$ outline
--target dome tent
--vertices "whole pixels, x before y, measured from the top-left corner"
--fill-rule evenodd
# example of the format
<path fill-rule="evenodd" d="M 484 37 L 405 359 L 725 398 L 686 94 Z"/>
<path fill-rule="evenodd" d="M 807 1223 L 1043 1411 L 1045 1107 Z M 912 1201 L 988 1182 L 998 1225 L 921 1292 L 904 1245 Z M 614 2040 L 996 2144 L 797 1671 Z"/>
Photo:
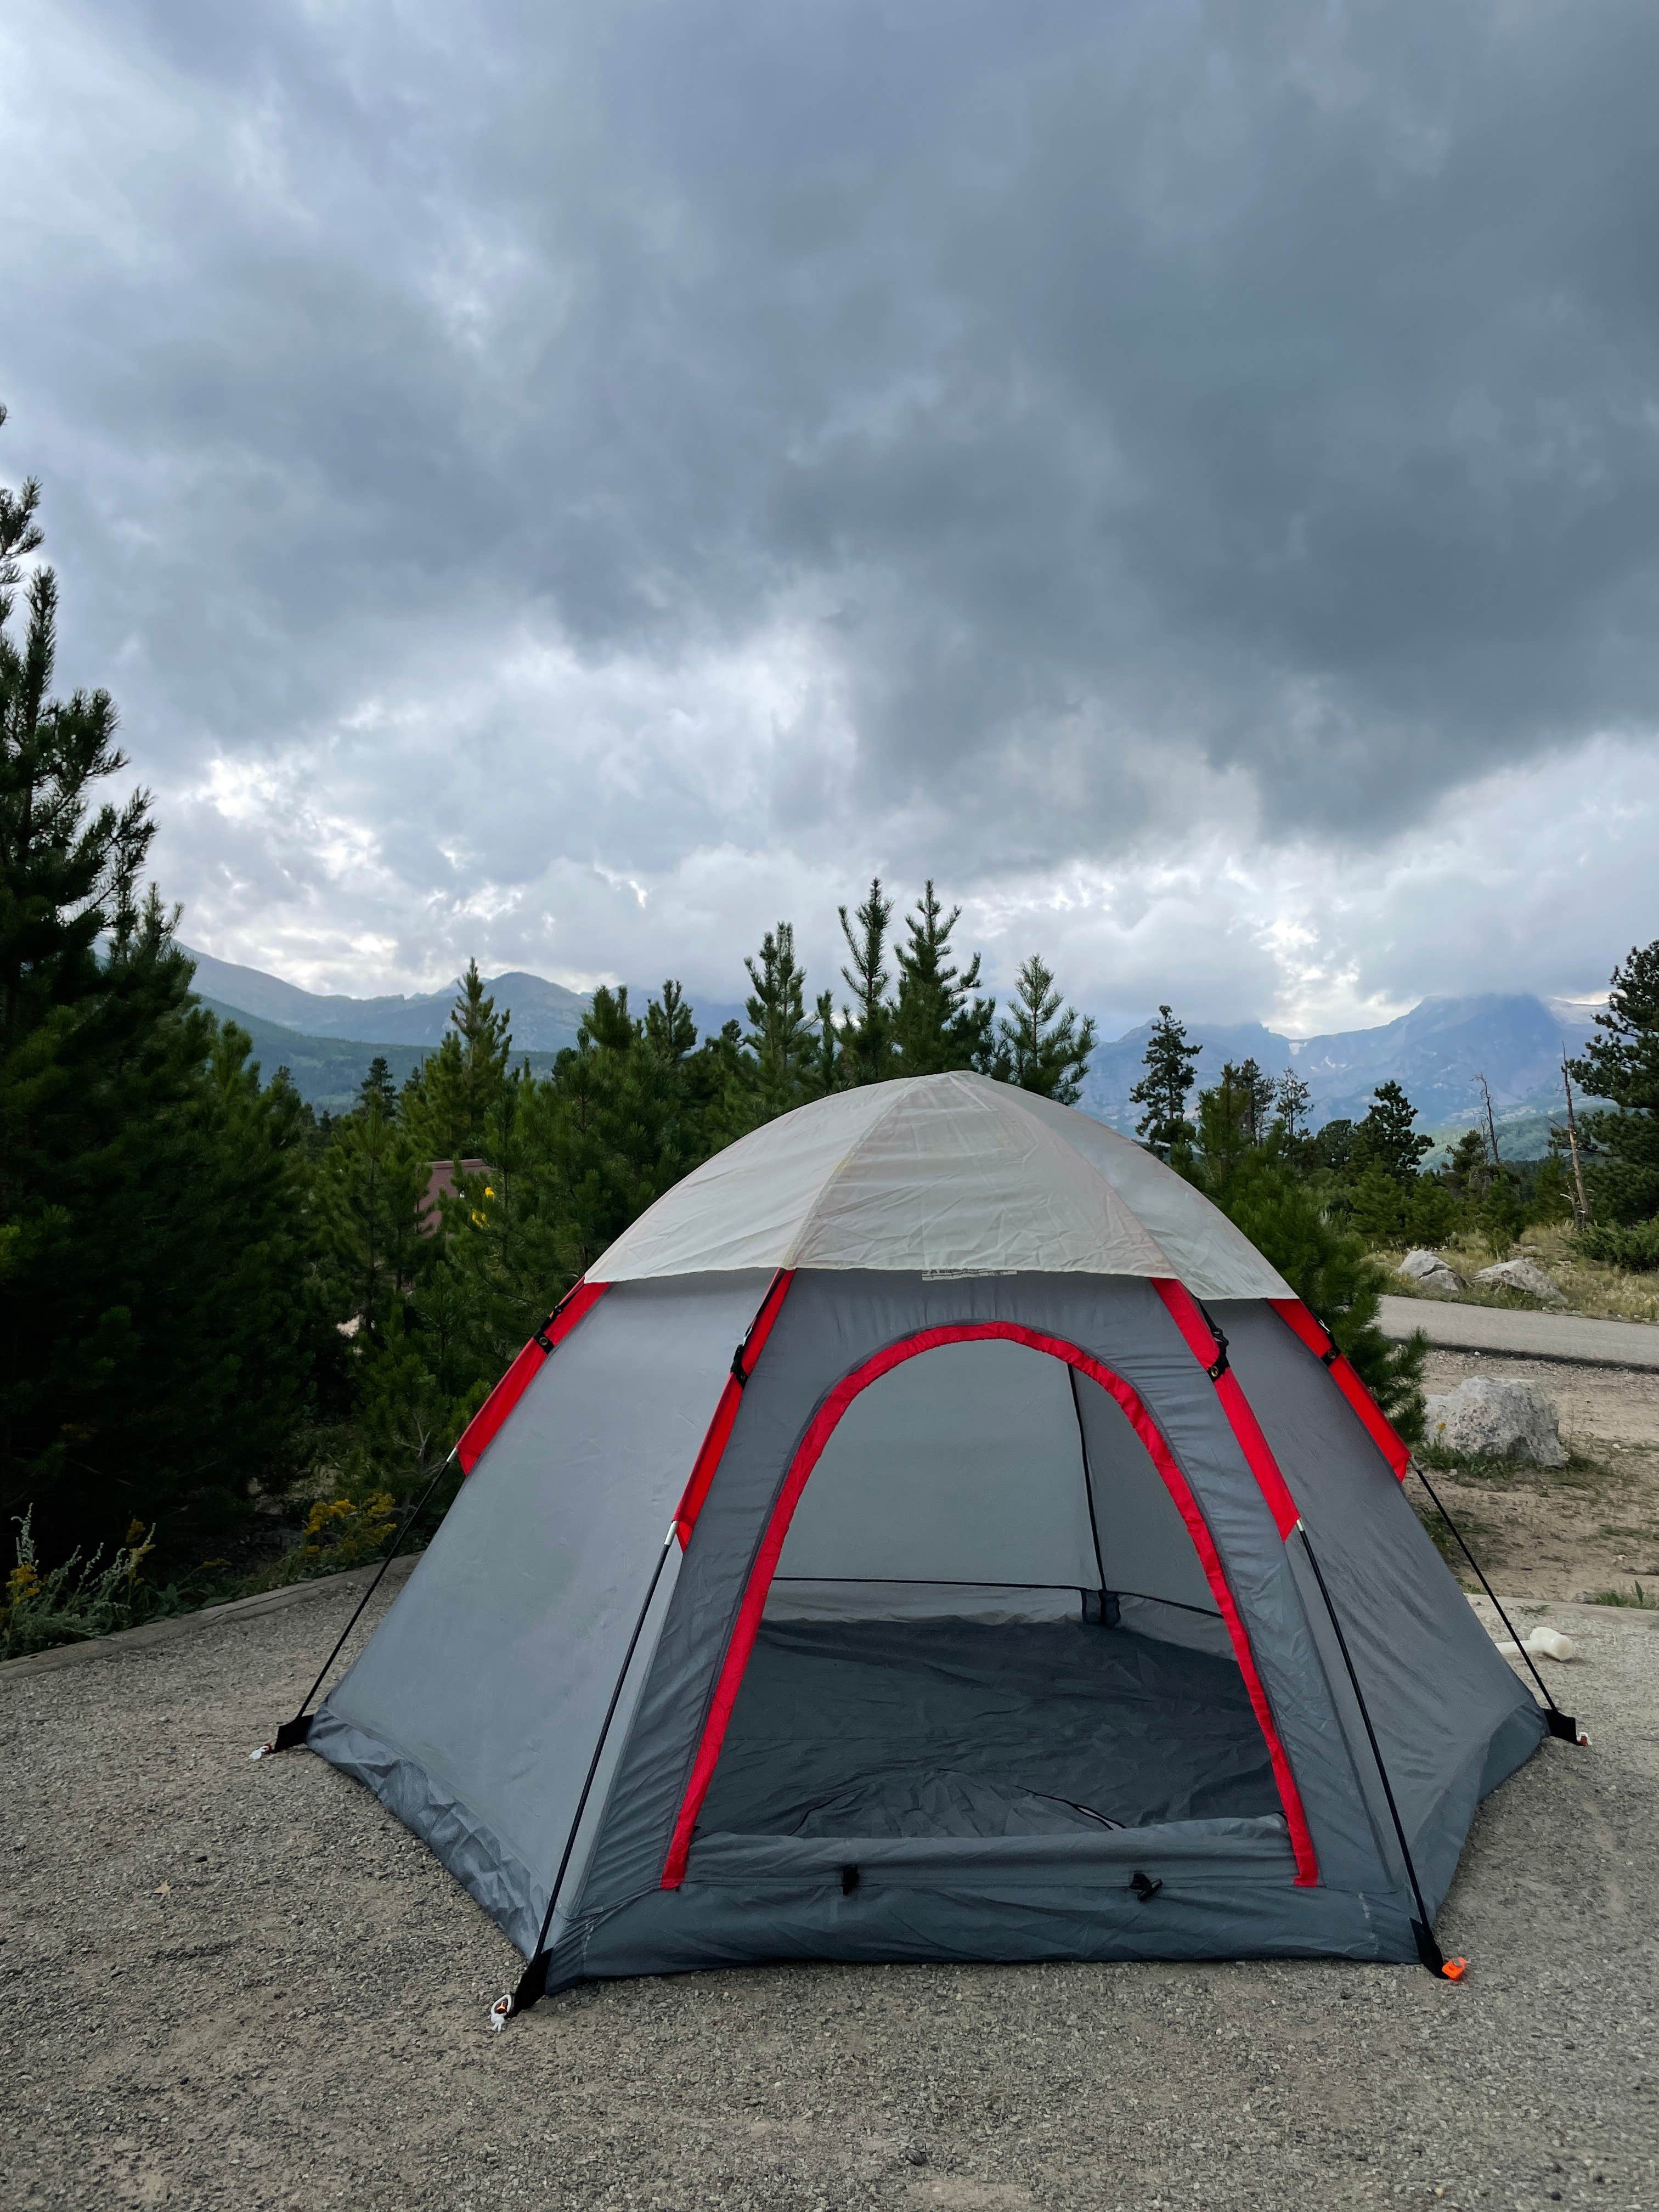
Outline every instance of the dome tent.
<path fill-rule="evenodd" d="M 457 1447 L 467 1477 L 431 1546 L 359 1658 L 314 1713 L 281 1731 L 363 1781 L 447 1865 L 530 1961 L 507 2011 L 580 1979 L 786 1958 L 1036 1960 L 1328 1954 L 1443 1965 L 1431 1930 L 1477 1803 L 1566 1721 L 1537 1706 L 1496 1651 L 1401 1492 L 1407 1452 L 1320 1325 L 1238 1231 L 1182 1179 L 1125 1138 L 1070 1109 L 980 1077 L 948 1073 L 836 1093 L 754 1132 L 684 1179 L 616 1242 L 514 1362 Z"/>

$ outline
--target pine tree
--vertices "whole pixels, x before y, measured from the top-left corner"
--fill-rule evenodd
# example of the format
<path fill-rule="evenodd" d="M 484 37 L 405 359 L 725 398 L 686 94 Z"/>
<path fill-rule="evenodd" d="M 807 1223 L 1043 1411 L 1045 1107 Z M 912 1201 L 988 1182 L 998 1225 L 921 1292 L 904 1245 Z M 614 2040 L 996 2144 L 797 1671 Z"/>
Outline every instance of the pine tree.
<path fill-rule="evenodd" d="M 398 1106 L 398 1094 L 391 1075 L 388 1063 L 383 1054 L 375 1054 L 358 1091 L 358 1104 L 367 1106 L 372 1100 L 378 1102 L 381 1110 L 389 1117 L 396 1115 Z"/>
<path fill-rule="evenodd" d="M 1659 1217 L 1659 941 L 1635 949 L 1613 969 L 1607 1011 L 1595 1016 L 1596 1034 L 1571 1068 L 1571 1077 L 1589 1095 L 1612 1102 L 1613 1110 L 1598 1109 L 1581 1116 L 1581 1128 L 1596 1149 L 1589 1165 L 1590 1200 L 1598 1223 L 1621 1227 L 1645 1224 Z M 1624 1256 L 1650 1267 L 1656 1259 L 1614 1249 L 1602 1256 Z M 1652 1240 L 1638 1240 L 1645 1250 Z"/>
<path fill-rule="evenodd" d="M 885 1079 L 895 1073 L 895 1010 L 889 997 L 888 934 L 893 907 L 878 878 L 872 879 L 867 897 L 851 917 L 844 905 L 837 910 L 852 964 L 841 971 L 854 1000 L 842 1023 L 842 1062 L 848 1083 L 858 1085 Z"/>
<path fill-rule="evenodd" d="M 402 1121 L 388 1080 L 376 1080 L 374 1066 L 360 1088 L 358 1105 L 334 1123 L 329 1146 L 320 1164 L 319 1234 L 334 1322 L 365 1348 L 383 1346 L 392 1334 L 401 1334 L 405 1303 L 435 1254 L 430 1239 L 437 1224 L 423 1218 L 431 1164 L 428 1146 Z"/>
<path fill-rule="evenodd" d="M 1035 954 L 1018 969 L 1011 1016 L 997 1024 L 995 1071 L 1000 1079 L 1066 1105 L 1074 1104 L 1081 1093 L 1089 1059 L 1097 1042 L 1094 1023 L 1063 1003 L 1050 969 Z"/>
<path fill-rule="evenodd" d="M 1487 1145 L 1482 1133 L 1475 1127 L 1465 1131 L 1451 1152 L 1446 1163 L 1445 1176 L 1448 1187 L 1455 1196 L 1478 1205 L 1484 1198 L 1492 1176 Z"/>
<path fill-rule="evenodd" d="M 1390 1079 L 1376 1086 L 1369 1112 L 1354 1130 L 1350 1165 L 1358 1173 L 1373 1163 L 1397 1181 L 1408 1182 L 1416 1179 L 1422 1157 L 1433 1147 L 1431 1138 L 1415 1132 L 1416 1112 L 1398 1081 Z"/>
<path fill-rule="evenodd" d="M 1213 1193 L 1229 1188 L 1238 1167 L 1253 1145 L 1249 1122 L 1250 1086 L 1240 1069 L 1231 1062 L 1224 1064 L 1217 1084 L 1200 1092 L 1195 1143 L 1203 1162 L 1206 1188 Z"/>
<path fill-rule="evenodd" d="M 307 1303 L 296 1240 L 303 1162 L 291 1089 L 261 1094 L 246 1063 L 247 1039 L 191 1003 L 190 963 L 174 940 L 175 917 L 138 883 L 155 829 L 147 793 L 100 805 L 97 787 L 125 768 L 106 692 L 52 697 L 58 592 L 50 568 L 30 576 L 22 635 L 10 632 L 21 559 L 40 545 L 36 486 L 0 495 L 0 1516 L 29 1511 L 45 1554 L 117 1541 L 134 1516 L 161 1522 L 158 1542 L 176 1559 L 246 1512 L 250 1483 L 285 1481 L 305 1405 Z"/>
<path fill-rule="evenodd" d="M 1274 1079 L 1265 1074 L 1253 1056 L 1237 1068 L 1236 1080 L 1241 1097 L 1241 1113 L 1249 1144 L 1259 1145 L 1265 1139 L 1277 1087 Z"/>
<path fill-rule="evenodd" d="M 895 949 L 899 980 L 894 1030 L 900 1073 L 921 1075 L 986 1066 L 992 1058 L 995 1000 L 979 996 L 981 957 L 975 953 L 964 971 L 959 971 L 951 957 L 951 938 L 960 916 L 960 907 L 945 915 L 930 878 L 920 901 L 907 918 L 907 936 Z"/>
<path fill-rule="evenodd" d="M 1306 1139 L 1311 1104 L 1311 1087 L 1293 1071 L 1288 1068 L 1280 1075 L 1272 1094 L 1275 1116 L 1283 1131 L 1287 1150 L 1292 1152 L 1300 1147 Z"/>
<path fill-rule="evenodd" d="M 659 999 L 647 1002 L 645 1030 L 646 1040 L 675 1067 L 681 1066 L 697 1047 L 697 1030 L 694 1012 L 685 1000 L 681 983 L 672 979 L 664 981 Z"/>
<path fill-rule="evenodd" d="M 813 1096 L 823 1096 L 844 1087 L 847 1079 L 842 1032 L 835 1012 L 833 990 L 825 988 L 816 1000 L 811 1051 L 809 1066 L 809 1085 Z"/>
<path fill-rule="evenodd" d="M 454 1161 L 477 1152 L 485 1124 L 499 1103 L 511 1054 L 510 1010 L 497 1012 L 473 959 L 470 961 L 438 1050 L 425 1062 L 405 1116 L 416 1140 L 427 1147 L 428 1158 Z"/>
<path fill-rule="evenodd" d="M 1192 1144 L 1195 1132 L 1187 1115 L 1187 1100 L 1195 1080 L 1194 1065 L 1203 1048 L 1188 1043 L 1184 1025 L 1174 1018 L 1168 1004 L 1158 1008 L 1159 1018 L 1149 1035 L 1144 1059 L 1145 1075 L 1130 1092 L 1130 1102 L 1145 1109 L 1135 1132 L 1146 1146 L 1166 1159 Z"/>
<path fill-rule="evenodd" d="M 757 1125 L 787 1113 L 809 1096 L 816 1054 L 812 1026 L 805 1011 L 805 974 L 796 960 L 793 925 L 781 921 L 764 936 L 758 956 L 744 959 L 752 992 L 744 1003 L 749 1028 L 744 1040 L 754 1057 L 750 1087 L 753 1120 Z"/>

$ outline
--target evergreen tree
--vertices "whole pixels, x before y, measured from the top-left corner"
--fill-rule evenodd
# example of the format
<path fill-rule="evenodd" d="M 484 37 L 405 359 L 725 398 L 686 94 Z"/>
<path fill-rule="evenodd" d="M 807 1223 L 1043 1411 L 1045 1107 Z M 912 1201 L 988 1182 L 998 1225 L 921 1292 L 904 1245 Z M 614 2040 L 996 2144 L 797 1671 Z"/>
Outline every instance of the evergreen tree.
<path fill-rule="evenodd" d="M 291 1088 L 259 1094 L 243 1036 L 191 1004 L 190 964 L 173 939 L 174 919 L 138 883 L 155 829 L 146 793 L 100 805 L 97 787 L 123 769 L 112 702 L 101 690 L 53 698 L 58 588 L 47 567 L 29 577 L 22 635 L 11 632 L 21 557 L 39 549 L 38 489 L 0 492 L 0 1516 L 29 1511 L 44 1554 L 118 1541 L 132 1517 L 161 1522 L 159 1543 L 177 1559 L 244 1513 L 251 1483 L 287 1480 L 306 1403 L 307 1306 L 297 1243 L 303 1158 Z"/>
<path fill-rule="evenodd" d="M 672 979 L 664 981 L 659 999 L 647 1002 L 645 1031 L 647 1040 L 672 1066 L 680 1067 L 697 1048 L 697 1030 L 694 1012 L 685 1000 L 681 983 Z"/>
<path fill-rule="evenodd" d="M 1480 1129 L 1471 1128 L 1464 1132 L 1448 1158 L 1445 1171 L 1446 1184 L 1455 1196 L 1477 1206 L 1484 1198 L 1492 1175 L 1486 1141 Z"/>
<path fill-rule="evenodd" d="M 1396 1181 L 1407 1182 L 1416 1179 L 1422 1157 L 1432 1148 L 1432 1139 L 1415 1132 L 1416 1114 L 1399 1082 L 1390 1079 L 1376 1087 L 1369 1112 L 1353 1132 L 1351 1164 L 1360 1172 L 1371 1163 Z"/>
<path fill-rule="evenodd" d="M 1174 1018 L 1168 1004 L 1159 1006 L 1159 1018 L 1150 1031 L 1144 1059 L 1145 1075 L 1130 1092 L 1130 1102 L 1144 1108 L 1136 1132 L 1144 1145 L 1166 1160 L 1193 1143 L 1195 1132 L 1187 1115 L 1187 1100 L 1195 1080 L 1194 1065 L 1203 1048 L 1188 1043 L 1183 1024 Z"/>
<path fill-rule="evenodd" d="M 749 1086 L 753 1121 L 757 1125 L 789 1111 L 810 1094 L 817 1055 L 812 1025 L 805 1011 L 805 975 L 795 957 L 793 925 L 782 921 L 764 936 L 759 955 L 744 959 L 752 992 L 744 1003 L 749 1028 L 744 1040 L 754 1057 Z"/>
<path fill-rule="evenodd" d="M 1261 1144 L 1266 1137 L 1277 1087 L 1274 1079 L 1266 1075 L 1252 1056 L 1237 1069 L 1235 1080 L 1241 1097 L 1241 1114 L 1249 1142 L 1253 1146 Z"/>
<path fill-rule="evenodd" d="M 1039 956 L 1032 955 L 1018 970 L 1011 1015 L 998 1024 L 994 1069 L 1000 1079 L 1067 1105 L 1075 1103 L 1081 1092 L 1090 1056 L 1097 1042 L 1094 1023 L 1063 1004 L 1051 972 Z"/>
<path fill-rule="evenodd" d="M 842 969 L 842 975 L 854 1000 L 843 1021 L 842 1059 L 848 1082 L 856 1085 L 885 1079 L 895 1073 L 895 1010 L 889 997 L 888 938 L 893 904 L 873 878 L 867 897 L 851 917 L 844 905 L 838 909 L 841 926 L 853 964 Z"/>
<path fill-rule="evenodd" d="M 1635 949 L 1613 969 L 1607 1010 L 1595 1017 L 1596 1033 L 1582 1057 L 1571 1063 L 1571 1075 L 1588 1094 L 1611 1102 L 1613 1110 L 1597 1109 L 1581 1116 L 1582 1130 L 1595 1149 L 1589 1164 L 1589 1196 L 1597 1223 L 1621 1226 L 1645 1224 L 1659 1217 L 1659 941 Z M 1632 1254 L 1637 1264 L 1655 1265 Z M 1615 1248 L 1603 1256 L 1621 1257 Z"/>
<path fill-rule="evenodd" d="M 811 1052 L 809 1066 L 809 1083 L 813 1096 L 823 1096 L 845 1086 L 846 1074 L 842 1033 L 835 1012 L 833 991 L 826 988 L 816 1000 Z"/>
<path fill-rule="evenodd" d="M 1243 1072 L 1231 1062 L 1224 1065 L 1218 1084 L 1200 1092 L 1194 1143 L 1204 1164 L 1207 1187 L 1228 1188 L 1236 1170 L 1254 1143 L 1250 1126 L 1251 1086 Z"/>
<path fill-rule="evenodd" d="M 432 1233 L 439 1224 L 424 1218 L 431 1164 L 428 1145 L 401 1120 L 383 1060 L 377 1060 L 360 1088 L 358 1106 L 336 1121 L 319 1168 L 318 1234 L 333 1321 L 354 1341 L 357 1353 L 383 1346 L 392 1334 L 401 1334 L 406 1302 L 433 1258 Z"/>
<path fill-rule="evenodd" d="M 1307 1135 L 1311 1102 L 1310 1086 L 1292 1070 L 1288 1068 L 1279 1078 L 1272 1095 L 1277 1119 L 1282 1127 L 1287 1148 L 1293 1150 L 1302 1145 Z"/>
<path fill-rule="evenodd" d="M 499 1103 L 511 1053 L 510 1010 L 497 1012 L 473 959 L 470 961 L 438 1050 L 423 1064 L 404 1114 L 415 1141 L 425 1146 L 429 1158 L 455 1160 L 477 1154 L 487 1121 Z"/>
<path fill-rule="evenodd" d="M 358 1091 L 358 1103 L 366 1107 L 372 1100 L 376 1102 L 387 1117 L 394 1116 L 398 1109 L 398 1094 L 391 1075 L 388 1063 L 383 1054 L 376 1054 L 372 1058 L 369 1067 Z"/>
<path fill-rule="evenodd" d="M 1313 1158 L 1316 1167 L 1332 1176 L 1341 1176 L 1347 1170 L 1353 1158 L 1357 1126 L 1349 1118 L 1335 1118 L 1324 1123 L 1310 1139 Z"/>
<path fill-rule="evenodd" d="M 951 957 L 951 937 L 961 915 L 959 907 L 945 915 L 931 878 L 919 902 L 907 918 L 907 936 L 895 949 L 899 980 L 894 1030 L 900 1073 L 918 1075 L 987 1066 L 992 1057 L 995 1000 L 979 997 L 981 959 L 975 953 L 964 971 L 959 971 Z"/>

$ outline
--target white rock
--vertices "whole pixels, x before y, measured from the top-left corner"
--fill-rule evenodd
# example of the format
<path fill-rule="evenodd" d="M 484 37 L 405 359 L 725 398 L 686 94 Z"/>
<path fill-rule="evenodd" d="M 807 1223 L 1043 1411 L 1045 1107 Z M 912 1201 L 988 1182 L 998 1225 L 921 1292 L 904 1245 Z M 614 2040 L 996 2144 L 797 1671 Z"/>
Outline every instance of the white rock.
<path fill-rule="evenodd" d="M 1523 1459 L 1545 1468 L 1565 1466 L 1567 1457 L 1559 1440 L 1557 1412 L 1552 1401 L 1533 1385 L 1481 1376 L 1467 1379 L 1447 1395 L 1431 1396 L 1425 1401 L 1427 1441 L 1434 1447 L 1470 1458 Z"/>
<path fill-rule="evenodd" d="M 1454 1294 L 1461 1291 L 1463 1286 L 1461 1279 L 1445 1261 L 1436 1253 L 1420 1247 L 1407 1253 L 1397 1269 L 1399 1276 L 1439 1291 Z"/>
<path fill-rule="evenodd" d="M 1407 1279 L 1407 1283 L 1421 1283 L 1425 1290 L 1443 1290 L 1454 1295 L 1462 1288 L 1462 1276 L 1455 1275 L 1437 1253 L 1418 1249 L 1407 1253 L 1396 1271 Z"/>
<path fill-rule="evenodd" d="M 1528 1259 L 1511 1258 L 1477 1272 L 1473 1280 L 1488 1287 L 1516 1290 L 1549 1304 L 1565 1304 L 1565 1296 L 1559 1287 L 1547 1273 Z"/>

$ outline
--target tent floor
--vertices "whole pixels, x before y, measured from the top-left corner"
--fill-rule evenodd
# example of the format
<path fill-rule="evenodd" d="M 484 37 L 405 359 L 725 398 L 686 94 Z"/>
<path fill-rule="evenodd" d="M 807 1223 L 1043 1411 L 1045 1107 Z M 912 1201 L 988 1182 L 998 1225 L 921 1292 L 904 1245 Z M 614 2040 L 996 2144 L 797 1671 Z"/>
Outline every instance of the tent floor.
<path fill-rule="evenodd" d="M 808 1837 L 1015 1836 L 1273 1814 L 1280 1810 L 1265 1744 L 1237 1668 L 1229 1661 L 1127 1632 L 1077 1622 L 990 1626 L 955 1619 L 920 1622 L 764 1623 L 757 1639 L 699 1825 L 702 1832 Z"/>

